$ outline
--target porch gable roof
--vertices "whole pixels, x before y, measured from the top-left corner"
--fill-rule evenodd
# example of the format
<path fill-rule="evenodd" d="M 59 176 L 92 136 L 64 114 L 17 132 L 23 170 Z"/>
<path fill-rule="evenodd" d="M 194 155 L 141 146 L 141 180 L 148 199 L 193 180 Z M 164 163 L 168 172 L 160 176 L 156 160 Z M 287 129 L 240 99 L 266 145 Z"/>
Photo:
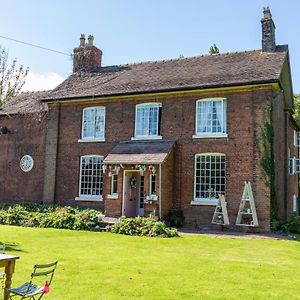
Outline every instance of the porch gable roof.
<path fill-rule="evenodd" d="M 164 162 L 168 155 L 171 151 L 175 143 L 175 140 L 161 140 L 157 141 L 122 141 L 118 143 L 106 157 L 103 162 L 105 164 L 160 164 Z"/>

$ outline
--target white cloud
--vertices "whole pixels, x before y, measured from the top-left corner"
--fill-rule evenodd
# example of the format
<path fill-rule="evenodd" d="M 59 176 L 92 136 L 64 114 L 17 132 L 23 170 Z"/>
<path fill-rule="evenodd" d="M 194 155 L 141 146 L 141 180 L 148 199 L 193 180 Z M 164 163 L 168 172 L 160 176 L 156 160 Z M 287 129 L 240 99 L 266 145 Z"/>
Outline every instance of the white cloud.
<path fill-rule="evenodd" d="M 62 82 L 65 78 L 64 78 L 58 74 L 53 72 L 41 73 L 43 74 L 35 73 L 29 70 L 29 72 L 26 79 L 25 85 L 24 85 L 22 90 L 25 91 L 37 91 L 50 90 L 54 88 Z"/>

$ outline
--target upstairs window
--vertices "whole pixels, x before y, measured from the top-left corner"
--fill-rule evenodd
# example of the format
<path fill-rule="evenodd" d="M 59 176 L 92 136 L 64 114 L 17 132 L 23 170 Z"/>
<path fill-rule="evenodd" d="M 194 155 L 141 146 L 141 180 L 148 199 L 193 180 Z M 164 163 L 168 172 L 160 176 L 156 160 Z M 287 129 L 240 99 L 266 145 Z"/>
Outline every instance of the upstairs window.
<path fill-rule="evenodd" d="M 300 132 L 296 131 L 294 131 L 294 144 L 296 147 L 300 147 Z"/>
<path fill-rule="evenodd" d="M 227 136 L 227 106 L 226 99 L 220 98 L 215 98 L 213 99 L 208 99 L 198 100 L 196 104 L 196 133 L 195 137 L 200 136 Z"/>
<path fill-rule="evenodd" d="M 82 140 L 103 140 L 105 135 L 105 107 L 92 107 L 88 108 L 83 109 L 82 133 Z"/>
<path fill-rule="evenodd" d="M 136 105 L 135 129 L 135 137 L 138 138 L 158 138 L 160 137 L 161 109 L 161 104 L 159 103 L 145 103 L 147 104 L 142 104 Z"/>

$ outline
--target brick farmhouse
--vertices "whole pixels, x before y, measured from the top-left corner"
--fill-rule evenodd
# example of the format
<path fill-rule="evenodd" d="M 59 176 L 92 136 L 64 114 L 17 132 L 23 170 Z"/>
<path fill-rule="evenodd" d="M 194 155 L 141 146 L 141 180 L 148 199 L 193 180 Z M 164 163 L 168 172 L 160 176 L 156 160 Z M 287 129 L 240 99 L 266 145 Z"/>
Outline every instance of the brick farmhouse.
<path fill-rule="evenodd" d="M 181 210 L 185 217 L 185 225 L 191 227 L 210 227 L 219 194 L 225 195 L 230 225 L 233 229 L 239 229 L 235 225 L 245 181 L 249 181 L 252 187 L 258 220 L 257 230 L 269 231 L 272 216 L 287 220 L 297 211 L 298 185 L 297 181 L 298 159 L 297 136 L 298 127 L 293 118 L 294 108 L 288 46 L 275 44 L 275 27 L 270 11 L 266 8 L 262 20 L 262 49 L 250 51 L 208 55 L 168 60 L 109 66 L 101 66 L 102 51 L 93 45 L 93 36 L 89 36 L 87 42 L 81 35 L 79 47 L 74 49 L 73 61 L 73 72 L 65 81 L 52 91 L 23 93 L 0 108 L 0 201 L 4 203 L 28 202 L 97 208 L 112 217 L 129 216 L 155 216 L 163 219 L 171 212 Z"/>

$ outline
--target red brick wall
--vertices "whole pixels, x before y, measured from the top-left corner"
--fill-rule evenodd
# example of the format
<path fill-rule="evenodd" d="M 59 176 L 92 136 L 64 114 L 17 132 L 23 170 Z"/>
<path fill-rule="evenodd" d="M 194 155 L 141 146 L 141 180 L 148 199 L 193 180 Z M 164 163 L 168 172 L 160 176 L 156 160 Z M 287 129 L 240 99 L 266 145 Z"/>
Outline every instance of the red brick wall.
<path fill-rule="evenodd" d="M 292 217 L 293 213 L 293 195 L 296 195 L 298 198 L 298 176 L 297 174 L 293 175 L 289 175 L 287 171 L 287 177 L 288 175 L 287 182 L 287 218 L 289 219 Z M 287 115 L 288 120 L 287 135 L 287 140 L 288 150 L 290 150 L 290 156 L 298 158 L 299 156 L 298 152 L 298 148 L 294 144 L 294 130 L 297 130 L 294 125 L 288 117 L 290 115 Z"/>
<path fill-rule="evenodd" d="M 9 129 L 9 133 L 5 135 L 0 135 L 0 202 L 35 202 L 39 203 L 42 201 L 43 191 L 44 159 L 45 132 L 46 130 L 46 120 L 44 114 L 36 115 L 16 116 L 18 115 L 6 116 L 0 116 L 0 125 L 5 126 Z M 34 168 L 29 172 L 25 173 L 20 168 L 20 160 L 25 154 L 33 156 L 34 162 Z"/>
<path fill-rule="evenodd" d="M 210 225 L 214 207 L 202 206 L 192 206 L 194 186 L 194 158 L 196 153 L 211 152 L 220 152 L 226 154 L 227 168 L 226 198 L 228 202 L 229 217 L 231 224 L 235 224 L 237 212 L 244 185 L 244 181 L 248 179 L 252 182 L 257 203 L 259 221 L 262 229 L 268 229 L 270 218 L 270 209 L 269 192 L 262 180 L 262 176 L 260 168 L 260 153 L 256 150 L 255 141 L 260 135 L 260 125 L 264 118 L 264 109 L 271 100 L 271 90 L 251 90 L 242 92 L 227 92 L 220 93 L 143 99 L 143 100 L 116 101 L 81 104 L 64 104 L 61 109 L 57 167 L 56 190 L 56 201 L 61 205 L 77 205 L 93 207 L 106 210 L 113 204 L 115 213 L 120 210 L 121 199 L 115 200 L 105 200 L 107 207 L 101 202 L 94 203 L 90 202 L 75 202 L 74 198 L 78 195 L 80 155 L 97 154 L 106 156 L 119 140 L 130 140 L 134 133 L 134 127 L 135 105 L 140 103 L 157 101 L 162 103 L 162 125 L 161 132 L 164 139 L 177 139 L 177 144 L 174 155 L 175 167 L 172 208 L 182 208 L 186 217 L 187 225 L 193 226 Z M 192 139 L 195 129 L 195 120 L 196 100 L 209 97 L 226 97 L 228 102 L 228 138 L 223 139 Z M 82 108 L 95 105 L 102 105 L 106 107 L 106 128 L 105 133 L 106 143 L 78 143 L 81 133 Z"/>
<path fill-rule="evenodd" d="M 135 104 L 157 101 L 162 103 L 162 124 L 161 133 L 164 139 L 171 139 L 177 141 L 174 153 L 173 187 L 168 186 L 166 190 L 172 191 L 171 209 L 182 209 L 186 218 L 186 224 L 193 227 L 210 226 L 214 208 L 213 206 L 191 205 L 194 195 L 194 164 L 195 154 L 209 152 L 220 152 L 226 155 L 227 168 L 226 185 L 226 198 L 228 205 L 230 224 L 234 226 L 245 180 L 251 181 L 256 202 L 259 225 L 261 230 L 268 230 L 270 222 L 270 191 L 266 185 L 260 165 L 262 154 L 257 144 L 261 137 L 261 128 L 265 122 L 266 114 L 272 100 L 272 91 L 268 89 L 251 89 L 241 92 L 203 93 L 196 95 L 167 96 L 158 98 L 152 97 L 141 100 L 92 101 L 88 103 L 70 103 L 62 104 L 60 114 L 55 114 L 59 119 L 55 189 L 55 203 L 62 205 L 72 205 L 96 208 L 105 211 L 109 214 L 117 216 L 121 214 L 122 202 L 122 172 L 119 173 L 118 199 L 110 199 L 106 197 L 110 191 L 111 178 L 105 175 L 104 180 L 104 202 L 88 202 L 74 201 L 78 195 L 79 183 L 80 156 L 94 154 L 106 156 L 119 141 L 130 140 L 134 133 Z M 5 118 L 6 126 L 13 131 L 6 136 L 0 136 L 0 147 L 1 153 L 8 153 L 0 157 L 0 168 L 8 171 L 0 175 L 0 200 L 22 200 L 40 202 L 43 196 L 45 125 L 44 120 L 40 123 L 29 117 L 17 117 Z M 196 100 L 210 97 L 227 97 L 227 118 L 228 138 L 210 139 L 192 139 L 195 129 Z M 93 143 L 80 143 L 81 133 L 82 112 L 83 108 L 96 105 L 102 105 L 106 107 L 106 117 L 105 142 Z M 31 154 L 35 160 L 35 168 L 27 174 L 21 172 L 19 168 L 19 160 L 23 154 Z M 279 160 L 282 152 L 283 135 L 281 131 L 276 132 L 276 155 L 275 160 Z M 276 127 L 281 129 L 283 100 L 279 99 L 277 110 Z M 282 161 L 280 160 L 276 185 L 282 185 Z M 289 182 L 290 186 L 289 193 L 294 193 L 296 188 L 296 175 Z M 278 190 L 278 194 L 282 200 L 282 190 Z M 27 126 L 31 126 L 31 130 L 27 130 Z"/>

